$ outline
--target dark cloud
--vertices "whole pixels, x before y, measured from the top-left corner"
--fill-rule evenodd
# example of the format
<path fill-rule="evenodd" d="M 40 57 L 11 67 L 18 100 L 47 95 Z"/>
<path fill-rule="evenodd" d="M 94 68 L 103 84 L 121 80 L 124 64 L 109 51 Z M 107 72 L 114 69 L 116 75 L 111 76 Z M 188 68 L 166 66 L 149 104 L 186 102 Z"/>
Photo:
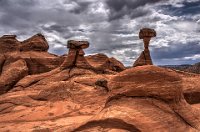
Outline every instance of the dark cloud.
<path fill-rule="evenodd" d="M 151 11 L 146 9 L 143 7 L 147 4 L 152 4 L 163 0 L 106 0 L 106 3 L 110 11 L 109 18 L 109 20 L 114 20 L 119 19 L 126 15 L 130 17 L 131 18 L 141 17 L 148 14 Z"/>
<path fill-rule="evenodd" d="M 89 5 L 93 2 L 89 1 L 84 1 L 74 0 L 74 3 L 75 1 L 77 5 L 74 9 L 73 8 L 70 12 L 77 14 L 79 14 L 83 12 L 88 9 Z"/>
<path fill-rule="evenodd" d="M 30 1 L 28 2 L 24 0 L 20 1 L 20 2 L 9 0 L 1 0 L 0 3 L 0 11 L 2 15 L 0 17 L 1 19 L 0 24 L 4 26 L 14 26 L 16 25 L 14 24 L 18 24 L 16 26 L 20 27 L 23 27 L 23 25 L 27 26 L 28 23 L 24 23 L 27 21 L 31 20 L 31 12 L 32 8 L 34 8 L 35 3 L 34 1 Z"/>
<path fill-rule="evenodd" d="M 173 15 L 179 16 L 186 15 L 192 15 L 199 14 L 200 12 L 200 1 L 191 2 L 183 1 L 181 2 L 183 3 L 179 3 L 183 6 L 178 7 L 180 6 L 175 6 L 172 4 L 166 5 L 162 5 L 160 8 L 164 10 L 164 12 L 168 12 Z"/>
<path fill-rule="evenodd" d="M 35 0 L 28 0 L 30 1 L 24 0 L 19 1 L 7 0 L 0 0 L 0 3 L 2 7 L 9 6 L 14 6 L 12 5 L 14 2 L 15 6 L 22 6 L 22 7 L 26 6 L 30 6 L 30 5 L 34 6 L 36 2 Z"/>
<path fill-rule="evenodd" d="M 113 51 L 126 49 L 130 49 L 134 48 L 134 44 L 128 44 L 124 45 L 120 43 L 115 43 L 115 45 L 111 45 L 107 44 L 109 45 L 105 47 L 100 47 L 97 49 L 92 51 L 95 52 L 105 52 L 110 53 L 108 52 L 112 53 Z M 128 58 L 128 55 L 131 55 L 132 57 L 132 54 L 128 54 L 130 52 L 127 52 L 126 55 Z"/>
<path fill-rule="evenodd" d="M 148 0 L 138 0 L 140 1 L 136 0 L 107 0 L 106 2 L 107 4 L 110 8 L 115 10 L 116 11 L 120 11 L 125 7 L 129 8 L 130 9 L 135 9 L 139 7 L 143 6 L 147 4 L 154 3 L 161 1 L 162 0 L 150 0 L 152 1 Z"/>
<path fill-rule="evenodd" d="M 133 59 L 134 57 L 134 59 L 138 56 L 138 52 L 134 51 L 130 49 L 124 52 L 125 56 L 130 58 Z"/>
<path fill-rule="evenodd" d="M 62 33 L 65 32 L 69 32 L 67 28 L 68 27 L 66 27 L 62 25 L 52 24 L 54 25 L 47 26 L 49 27 L 42 26 L 42 28 L 46 31 L 50 32 L 55 31 Z"/>
<path fill-rule="evenodd" d="M 200 53 L 200 46 L 199 42 L 192 42 L 184 44 L 182 43 L 174 44 L 174 42 L 171 42 L 169 46 L 170 47 L 166 47 L 154 48 L 152 50 L 152 57 L 157 60 L 162 59 L 168 59 L 179 58 L 190 57 Z"/>

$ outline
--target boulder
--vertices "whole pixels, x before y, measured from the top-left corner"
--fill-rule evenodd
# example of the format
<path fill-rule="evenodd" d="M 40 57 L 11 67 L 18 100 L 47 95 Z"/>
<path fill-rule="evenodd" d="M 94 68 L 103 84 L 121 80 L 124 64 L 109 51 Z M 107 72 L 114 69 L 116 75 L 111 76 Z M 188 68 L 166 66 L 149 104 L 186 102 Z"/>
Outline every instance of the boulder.
<path fill-rule="evenodd" d="M 109 59 L 111 63 L 113 66 L 110 66 L 113 68 L 111 68 L 113 71 L 120 72 L 126 69 L 127 68 L 123 65 L 124 64 L 120 62 L 120 61 L 113 57 L 112 57 Z"/>

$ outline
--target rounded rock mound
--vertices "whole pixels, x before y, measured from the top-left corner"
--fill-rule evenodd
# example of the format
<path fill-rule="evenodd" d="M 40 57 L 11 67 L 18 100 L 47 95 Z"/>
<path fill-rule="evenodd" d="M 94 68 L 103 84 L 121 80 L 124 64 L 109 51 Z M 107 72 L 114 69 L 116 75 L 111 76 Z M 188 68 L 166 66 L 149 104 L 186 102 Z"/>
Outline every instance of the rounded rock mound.
<path fill-rule="evenodd" d="M 117 92 L 126 94 L 130 96 L 148 97 L 152 97 L 159 98 L 166 101 L 180 100 L 182 93 L 181 79 L 177 73 L 171 70 L 157 67 L 155 66 L 149 65 L 147 66 L 142 66 L 134 68 L 131 68 L 120 73 L 119 73 L 110 80 L 108 85 L 109 89 Z"/>
<path fill-rule="evenodd" d="M 37 34 L 28 39 L 22 42 L 21 43 L 20 47 L 20 51 L 46 51 L 44 52 L 48 51 L 49 47 L 47 42 L 45 38 L 42 34 Z"/>
<path fill-rule="evenodd" d="M 114 76 L 109 80 L 108 87 L 111 91 L 110 96 L 107 100 L 104 108 L 95 116 L 87 122 L 80 125 L 72 130 L 77 131 L 100 131 L 98 130 L 107 131 L 132 131 L 136 132 L 143 131 L 200 131 L 200 115 L 198 110 L 194 108 L 185 101 L 182 90 L 182 80 L 178 73 L 174 71 L 167 69 L 154 66 L 146 65 L 148 66 L 140 66 L 135 68 L 131 68 L 119 73 Z M 104 125 L 109 123 L 109 127 Z"/>

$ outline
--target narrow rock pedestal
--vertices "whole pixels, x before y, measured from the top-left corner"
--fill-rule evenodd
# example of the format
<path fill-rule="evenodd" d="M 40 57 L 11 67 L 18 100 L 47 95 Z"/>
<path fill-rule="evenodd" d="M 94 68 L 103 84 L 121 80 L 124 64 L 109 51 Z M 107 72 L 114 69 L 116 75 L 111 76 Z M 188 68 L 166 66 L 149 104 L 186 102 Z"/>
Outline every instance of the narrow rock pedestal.
<path fill-rule="evenodd" d="M 142 39 L 143 39 L 144 45 L 144 52 L 143 50 L 139 57 L 135 62 L 133 65 L 134 67 L 138 66 L 147 65 L 153 65 L 152 59 L 151 58 L 149 48 L 148 50 L 149 44 L 151 37 L 155 37 L 156 35 L 156 34 L 155 30 L 147 28 L 144 28 L 140 30 L 139 34 L 139 38 Z"/>
<path fill-rule="evenodd" d="M 66 69 L 75 67 L 87 69 L 93 68 L 92 67 L 87 61 L 84 56 L 85 54 L 83 50 L 84 49 L 89 47 L 89 42 L 85 41 L 81 41 L 69 40 L 67 46 L 68 49 L 69 47 L 69 52 L 67 58 L 66 58 L 61 66 L 62 71 L 64 69 Z"/>

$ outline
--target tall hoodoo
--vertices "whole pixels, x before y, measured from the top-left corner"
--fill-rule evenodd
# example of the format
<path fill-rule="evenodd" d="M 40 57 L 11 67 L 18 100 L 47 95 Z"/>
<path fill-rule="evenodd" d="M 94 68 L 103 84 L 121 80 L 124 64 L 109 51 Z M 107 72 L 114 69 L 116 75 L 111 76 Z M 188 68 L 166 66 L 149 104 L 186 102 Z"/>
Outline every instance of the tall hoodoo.
<path fill-rule="evenodd" d="M 144 28 L 140 30 L 139 34 L 139 38 L 142 39 L 143 39 L 144 45 L 144 52 L 143 50 L 139 57 L 135 62 L 133 66 L 136 67 L 136 66 L 149 65 L 153 65 L 152 58 L 151 60 L 150 52 L 148 46 L 149 48 L 149 43 L 152 37 L 156 37 L 156 31 L 154 29 Z"/>
<path fill-rule="evenodd" d="M 89 42 L 85 41 L 81 41 L 69 40 L 67 46 L 67 48 L 69 48 L 68 56 L 67 57 L 61 66 L 61 69 L 73 68 L 74 67 L 83 68 L 87 69 L 92 67 L 91 66 L 87 61 L 84 56 L 85 54 L 83 50 L 84 49 L 88 48 L 89 46 Z"/>

